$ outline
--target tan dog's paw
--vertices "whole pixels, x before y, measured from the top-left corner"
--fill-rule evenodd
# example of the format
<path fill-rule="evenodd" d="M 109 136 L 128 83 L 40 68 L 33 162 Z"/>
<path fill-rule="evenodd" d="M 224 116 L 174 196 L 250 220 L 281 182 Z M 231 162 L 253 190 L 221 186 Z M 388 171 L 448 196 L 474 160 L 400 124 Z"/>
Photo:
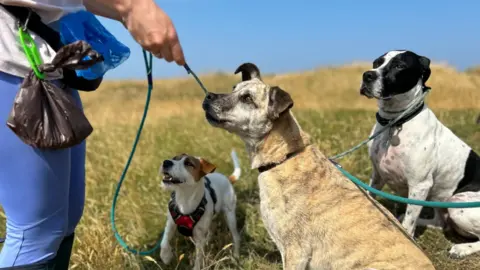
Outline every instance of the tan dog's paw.
<path fill-rule="evenodd" d="M 171 261 L 173 258 L 173 254 L 172 250 L 170 246 L 166 246 L 168 247 L 163 247 L 161 248 L 160 257 L 163 263 L 168 265 Z"/>

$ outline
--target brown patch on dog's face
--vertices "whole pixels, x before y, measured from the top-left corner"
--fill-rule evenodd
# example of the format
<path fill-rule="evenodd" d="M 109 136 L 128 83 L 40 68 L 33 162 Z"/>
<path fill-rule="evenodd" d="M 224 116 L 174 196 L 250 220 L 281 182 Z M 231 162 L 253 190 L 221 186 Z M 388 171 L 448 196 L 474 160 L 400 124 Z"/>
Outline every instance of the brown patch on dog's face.
<path fill-rule="evenodd" d="M 178 161 L 182 162 L 183 160 L 183 165 L 186 171 L 193 177 L 194 181 L 198 181 L 207 174 L 208 174 L 212 172 L 216 169 L 216 166 L 206 160 L 202 158 L 197 158 L 184 153 L 182 154 L 177 156 L 172 159 Z"/>
<path fill-rule="evenodd" d="M 216 168 L 216 166 L 208 161 L 200 157 L 199 162 L 201 166 L 202 171 L 204 175 L 203 176 L 205 176 L 207 174 L 214 172 Z"/>

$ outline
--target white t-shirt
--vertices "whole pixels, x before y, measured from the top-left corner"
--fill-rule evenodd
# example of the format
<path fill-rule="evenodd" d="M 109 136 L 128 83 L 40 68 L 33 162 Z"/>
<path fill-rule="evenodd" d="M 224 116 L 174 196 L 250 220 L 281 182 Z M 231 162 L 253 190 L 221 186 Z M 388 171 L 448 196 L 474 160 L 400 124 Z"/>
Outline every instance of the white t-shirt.
<path fill-rule="evenodd" d="M 0 71 L 23 78 L 30 71 L 30 66 L 28 61 L 20 44 L 17 32 L 16 18 L 6 11 L 4 8 L 0 6 Z M 56 21 L 66 14 L 82 10 L 84 10 L 83 0 L 0 0 L 0 4 L 29 7 L 41 17 L 42 21 L 46 24 Z M 41 38 L 32 32 L 29 32 L 36 44 L 42 58 L 43 62 L 50 62 L 55 55 L 55 51 Z"/>

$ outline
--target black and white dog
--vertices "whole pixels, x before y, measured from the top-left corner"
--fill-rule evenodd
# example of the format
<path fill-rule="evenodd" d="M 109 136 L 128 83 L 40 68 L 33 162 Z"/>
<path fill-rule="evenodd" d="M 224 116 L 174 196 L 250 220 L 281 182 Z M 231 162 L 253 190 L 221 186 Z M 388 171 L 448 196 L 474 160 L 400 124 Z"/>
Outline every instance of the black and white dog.
<path fill-rule="evenodd" d="M 425 84 L 430 75 L 430 59 L 408 51 L 390 51 L 373 61 L 373 69 L 364 72 L 360 92 L 365 97 L 378 99 L 377 122 L 373 128 L 372 134 L 405 111 L 409 105 L 413 103 L 413 110 L 405 115 L 399 122 L 369 143 L 369 154 L 373 167 L 370 185 L 375 188 L 380 189 L 386 184 L 396 193 L 412 199 L 455 202 L 480 201 L 480 158 L 473 150 L 438 120 L 434 114 L 425 104 L 422 95 L 428 88 Z M 408 205 L 402 223 L 408 233 L 413 236 L 417 225 L 441 228 L 449 225 L 462 235 L 480 240 L 480 208 L 450 209 L 446 210 L 436 209 L 434 219 L 425 219 L 419 218 L 422 206 Z M 480 251 L 480 241 L 468 243 L 454 245 L 449 252 L 453 257 L 462 257 Z"/>

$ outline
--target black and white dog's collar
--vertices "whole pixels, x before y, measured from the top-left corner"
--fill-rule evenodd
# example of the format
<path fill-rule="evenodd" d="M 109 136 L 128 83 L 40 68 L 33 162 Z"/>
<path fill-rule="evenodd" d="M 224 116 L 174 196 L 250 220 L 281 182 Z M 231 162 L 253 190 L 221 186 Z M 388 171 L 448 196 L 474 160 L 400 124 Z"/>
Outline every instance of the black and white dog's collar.
<path fill-rule="evenodd" d="M 406 115 L 397 121 L 393 126 L 400 126 L 412 119 L 416 116 L 422 111 L 424 107 L 424 103 L 422 101 L 422 104 L 416 109 L 410 113 Z M 379 113 L 377 111 L 376 115 L 376 119 L 379 124 L 383 126 L 385 126 L 389 124 L 392 120 L 393 119 L 388 119 L 381 117 Z"/>

